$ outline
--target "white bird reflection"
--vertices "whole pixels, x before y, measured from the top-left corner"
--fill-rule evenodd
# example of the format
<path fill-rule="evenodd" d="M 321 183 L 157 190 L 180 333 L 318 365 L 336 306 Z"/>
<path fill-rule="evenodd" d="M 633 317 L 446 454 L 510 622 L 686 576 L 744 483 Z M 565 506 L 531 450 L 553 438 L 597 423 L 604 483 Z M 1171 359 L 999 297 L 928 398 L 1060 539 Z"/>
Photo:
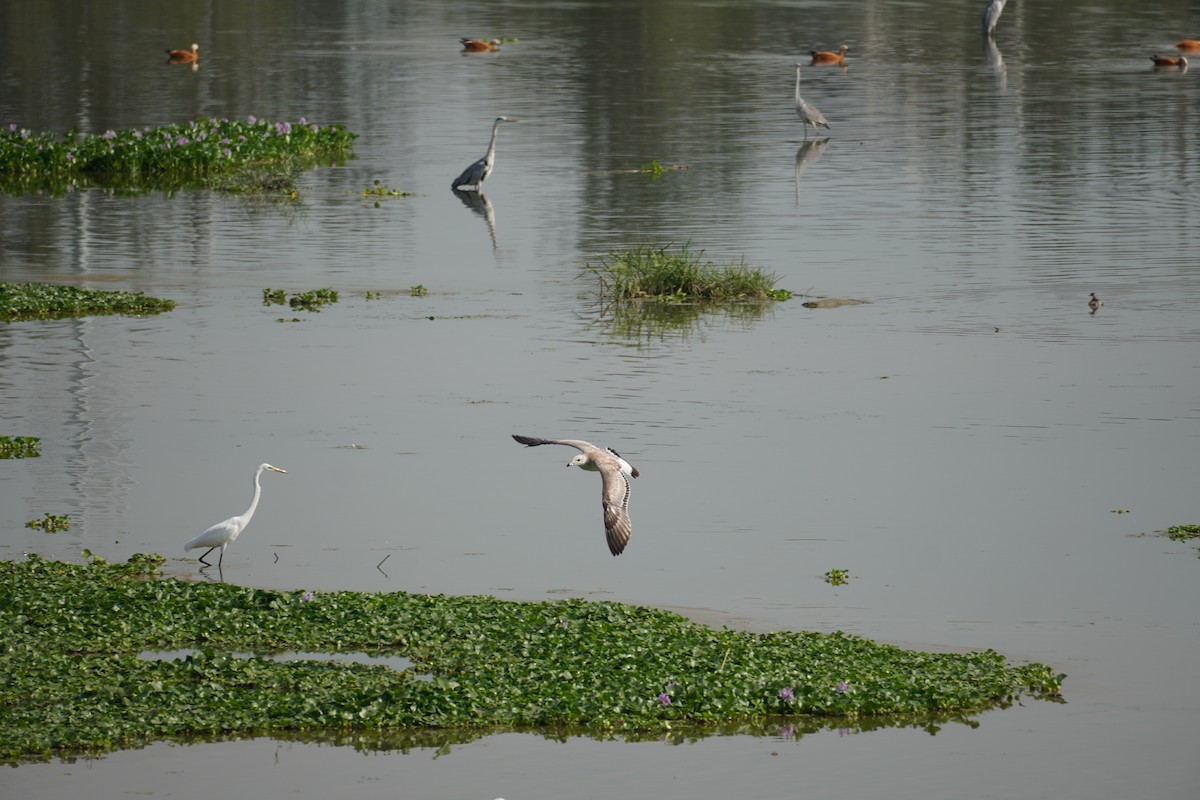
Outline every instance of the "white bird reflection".
<path fill-rule="evenodd" d="M 1006 89 L 1006 68 L 1002 54 L 993 38 L 985 34 L 982 38 L 982 53 L 985 62 L 998 81 L 1001 89 Z"/>
<path fill-rule="evenodd" d="M 463 191 L 456 189 L 452 189 L 453 193 L 470 209 L 484 218 L 487 224 L 494 252 L 497 248 L 497 241 L 494 210 L 492 204 L 481 191 Z"/>
<path fill-rule="evenodd" d="M 829 137 L 822 139 L 806 140 L 798 149 L 795 156 L 795 182 L 796 204 L 799 205 L 800 199 L 800 174 L 803 169 L 818 160 L 831 140 Z"/>

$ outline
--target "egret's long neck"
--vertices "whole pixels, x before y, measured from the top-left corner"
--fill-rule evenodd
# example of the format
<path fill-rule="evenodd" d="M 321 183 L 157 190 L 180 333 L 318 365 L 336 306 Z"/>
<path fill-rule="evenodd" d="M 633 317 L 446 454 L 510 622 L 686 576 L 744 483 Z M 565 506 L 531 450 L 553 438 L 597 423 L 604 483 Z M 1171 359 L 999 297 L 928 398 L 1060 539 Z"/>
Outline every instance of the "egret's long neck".
<path fill-rule="evenodd" d="M 798 101 L 800 97 L 800 70 L 798 67 L 796 70 L 795 95 Z"/>
<path fill-rule="evenodd" d="M 255 511 L 259 502 L 261 491 L 260 479 L 263 469 L 260 468 L 256 473 L 254 481 L 255 487 L 253 498 L 250 506 L 243 516 L 248 523 Z"/>

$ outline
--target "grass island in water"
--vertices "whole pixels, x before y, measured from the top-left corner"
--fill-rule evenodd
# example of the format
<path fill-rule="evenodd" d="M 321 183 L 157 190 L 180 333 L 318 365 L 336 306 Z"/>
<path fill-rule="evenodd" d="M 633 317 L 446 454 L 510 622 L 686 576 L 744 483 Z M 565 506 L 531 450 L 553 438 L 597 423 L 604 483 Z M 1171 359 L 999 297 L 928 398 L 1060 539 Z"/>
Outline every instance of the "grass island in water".
<path fill-rule="evenodd" d="M 527 729 L 625 737 L 775 718 L 803 726 L 813 719 L 859 720 L 982 709 L 1027 693 L 1056 696 L 1063 676 L 1040 664 L 1013 665 L 997 653 L 939 654 L 905 650 L 840 633 L 753 633 L 712 629 L 665 610 L 577 599 L 520 603 L 483 596 L 458 597 L 395 593 L 280 591 L 160 577 L 161 556 L 134 555 L 126 564 L 51 562 L 32 555 L 22 561 L 0 561 L 0 671 L 0 756 L 9 763 L 140 746 L 154 740 L 200 735 L 341 734 L 442 729 L 456 733 Z M 310 660 L 282 662 L 234 654 L 284 652 L 388 652 L 409 658 L 414 668 Z M 146 659 L 145 651 L 185 649 L 193 654 L 170 660 Z"/>
<path fill-rule="evenodd" d="M 693 251 L 687 243 L 673 251 L 670 245 L 660 247 L 642 245 L 629 250 L 613 252 L 599 259 L 597 264 L 587 263 L 584 269 L 598 279 L 602 299 L 621 301 L 648 299 L 671 302 L 727 303 L 748 301 L 787 300 L 793 295 L 790 291 L 775 288 L 777 277 L 763 270 L 736 263 L 720 265 L 704 259 L 704 251 Z"/>
<path fill-rule="evenodd" d="M 105 314 L 120 314 L 137 315 L 159 313 L 172 310 L 175 306 L 174 301 L 146 296 L 139 292 L 96 290 L 66 285 L 35 283 L 18 284 L 12 283 L 0 283 L 0 320 L 9 322 L 32 319 L 48 319 Z"/>
<path fill-rule="evenodd" d="M 271 122 L 250 116 L 243 120 L 205 118 L 174 125 L 108 131 L 87 137 L 72 129 L 63 135 L 31 131 L 12 124 L 0 130 L 0 190 L 15 194 L 37 191 L 59 194 L 80 187 L 97 186 L 132 192 L 168 188 L 212 188 L 228 191 L 292 191 L 294 172 L 311 166 L 333 164 L 351 156 L 354 134 L 337 125 L 321 126 L 302 118 L 294 122 Z"/>

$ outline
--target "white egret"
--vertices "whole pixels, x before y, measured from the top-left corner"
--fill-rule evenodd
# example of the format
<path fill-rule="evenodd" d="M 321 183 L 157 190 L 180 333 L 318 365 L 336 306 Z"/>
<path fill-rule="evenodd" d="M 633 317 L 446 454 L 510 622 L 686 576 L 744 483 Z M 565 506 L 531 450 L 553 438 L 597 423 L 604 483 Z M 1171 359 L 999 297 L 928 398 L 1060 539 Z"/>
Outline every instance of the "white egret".
<path fill-rule="evenodd" d="M 257 507 L 261 493 L 260 478 L 263 472 L 268 470 L 286 474 L 284 470 L 263 462 L 257 469 L 254 479 L 254 495 L 250 506 L 245 513 L 214 525 L 185 544 L 185 551 L 205 547 L 209 549 L 198 559 L 201 563 L 211 566 L 204 558 L 218 546 L 221 550 L 218 566 L 223 562 L 223 556 L 227 547 L 232 544 L 249 523 Z"/>
<path fill-rule="evenodd" d="M 802 98 L 800 92 L 800 80 L 801 63 L 796 63 L 795 101 L 797 113 L 804 124 L 805 139 L 807 140 L 808 125 L 812 125 L 815 133 L 819 127 L 830 128 L 830 126 L 822 113 Z"/>
<path fill-rule="evenodd" d="M 611 553 L 616 556 L 623 552 L 631 535 L 631 522 L 627 512 L 630 492 L 629 477 L 637 478 L 641 473 L 611 448 L 602 449 L 586 441 L 573 440 L 544 439 L 513 434 L 513 438 L 519 443 L 532 447 L 547 444 L 566 445 L 580 450 L 581 454 L 573 457 L 566 467 L 576 466 L 588 471 L 600 472 L 602 479 L 602 502 L 607 541 Z"/>

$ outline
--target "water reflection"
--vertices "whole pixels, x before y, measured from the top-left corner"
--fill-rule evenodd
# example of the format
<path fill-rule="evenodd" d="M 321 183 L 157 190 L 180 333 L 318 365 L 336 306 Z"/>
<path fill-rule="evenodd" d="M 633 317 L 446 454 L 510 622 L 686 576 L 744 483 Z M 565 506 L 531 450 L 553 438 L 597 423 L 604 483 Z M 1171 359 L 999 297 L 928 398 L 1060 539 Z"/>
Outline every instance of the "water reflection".
<path fill-rule="evenodd" d="M 831 140 L 828 136 L 827 138 L 822 139 L 806 140 L 798 149 L 795 156 L 794 176 L 795 184 L 795 196 L 796 204 L 799 205 L 800 199 L 800 174 L 804 168 L 816 162 L 821 156 Z"/>
<path fill-rule="evenodd" d="M 643 345 L 656 341 L 672 340 L 686 340 L 702 335 L 708 329 L 726 329 L 732 325 L 748 327 L 773 316 L 773 302 L 687 303 L 663 302 L 653 300 L 634 300 L 608 303 L 598 309 L 597 320 L 607 335 Z"/>
<path fill-rule="evenodd" d="M 1003 56 L 994 39 L 990 36 L 985 34 L 982 38 L 982 50 L 984 60 L 991 72 L 995 75 L 1002 90 L 1006 88 L 1007 74 Z"/>
<path fill-rule="evenodd" d="M 491 241 L 493 252 L 497 251 L 497 241 L 494 210 L 492 204 L 481 191 L 464 191 L 452 187 L 453 194 L 467 207 L 480 216 L 486 221 Z"/>

